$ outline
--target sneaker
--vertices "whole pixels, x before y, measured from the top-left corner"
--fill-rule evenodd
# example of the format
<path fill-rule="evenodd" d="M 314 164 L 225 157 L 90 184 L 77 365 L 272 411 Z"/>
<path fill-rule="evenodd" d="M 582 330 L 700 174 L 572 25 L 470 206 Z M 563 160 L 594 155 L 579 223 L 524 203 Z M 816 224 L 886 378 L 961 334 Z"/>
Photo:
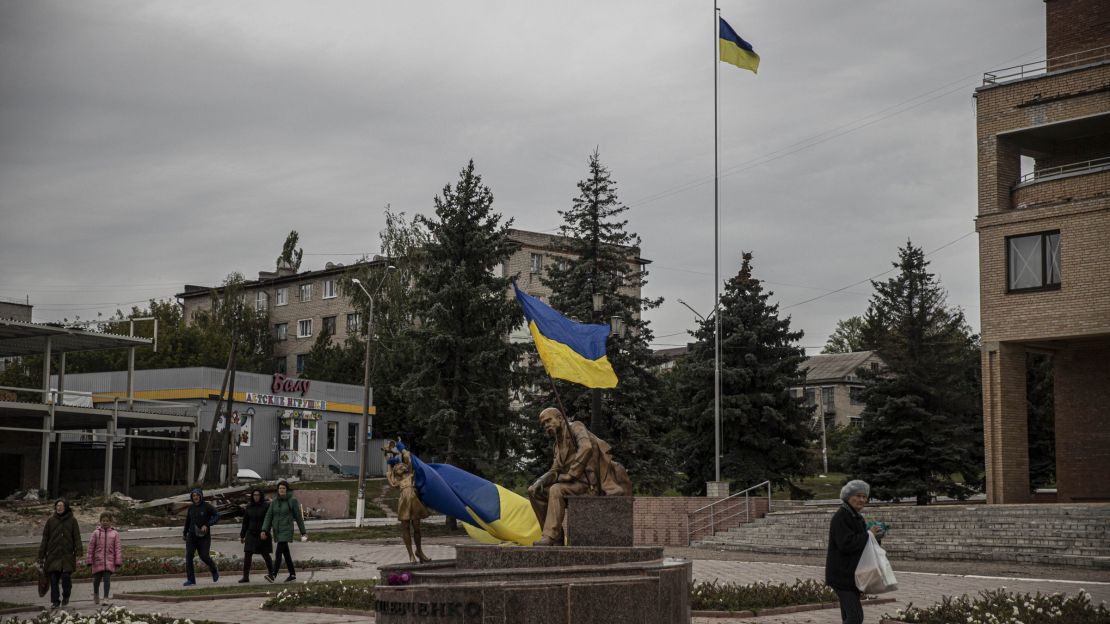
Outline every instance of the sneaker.
<path fill-rule="evenodd" d="M 268 582 L 273 583 L 275 580 L 275 576 L 272 574 L 268 574 L 264 577 Z"/>
<path fill-rule="evenodd" d="M 239 582 L 237 583 L 249 583 L 250 581 L 249 577 L 243 577 L 237 581 Z"/>
<path fill-rule="evenodd" d="M 68 599 L 63 599 L 61 605 L 63 608 L 67 606 L 68 606 Z"/>
<path fill-rule="evenodd" d="M 94 594 L 93 601 L 95 606 L 100 604 L 100 597 L 98 594 Z"/>
<path fill-rule="evenodd" d="M 218 571 L 212 573 L 212 579 L 213 583 L 217 583 L 220 577 L 220 576 Z"/>
<path fill-rule="evenodd" d="M 288 583 L 296 580 L 296 576 L 291 574 L 285 578 L 284 582 Z"/>
<path fill-rule="evenodd" d="M 188 580 L 182 584 L 184 585 L 182 586 L 192 586 L 196 585 L 196 581 L 194 580 Z"/>
<path fill-rule="evenodd" d="M 56 602 L 51 604 L 51 608 L 53 609 L 57 609 L 60 607 L 60 603 L 56 603 Z"/>

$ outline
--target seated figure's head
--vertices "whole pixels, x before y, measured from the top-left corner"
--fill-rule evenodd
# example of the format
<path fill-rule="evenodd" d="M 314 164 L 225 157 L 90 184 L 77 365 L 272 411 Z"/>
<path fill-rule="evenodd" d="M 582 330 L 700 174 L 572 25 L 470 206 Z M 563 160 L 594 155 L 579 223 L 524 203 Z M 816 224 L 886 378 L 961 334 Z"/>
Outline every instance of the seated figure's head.
<path fill-rule="evenodd" d="M 564 421 L 562 413 L 556 408 L 550 407 L 543 410 L 539 416 L 539 421 L 545 432 L 549 435 L 554 435 L 558 431 Z"/>

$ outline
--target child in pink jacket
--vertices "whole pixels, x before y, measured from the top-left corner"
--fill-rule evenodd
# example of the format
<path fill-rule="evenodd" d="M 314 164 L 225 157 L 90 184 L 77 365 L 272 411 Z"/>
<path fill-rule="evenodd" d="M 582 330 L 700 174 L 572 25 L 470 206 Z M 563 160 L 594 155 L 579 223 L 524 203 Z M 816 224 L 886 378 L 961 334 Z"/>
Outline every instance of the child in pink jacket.
<path fill-rule="evenodd" d="M 104 598 L 108 599 L 110 591 L 110 577 L 123 563 L 119 533 L 111 526 L 113 518 L 109 512 L 105 512 L 100 515 L 100 525 L 93 531 L 87 551 L 87 562 L 92 568 L 94 576 L 94 604 L 100 605 L 99 591 L 102 579 L 104 590 Z"/>

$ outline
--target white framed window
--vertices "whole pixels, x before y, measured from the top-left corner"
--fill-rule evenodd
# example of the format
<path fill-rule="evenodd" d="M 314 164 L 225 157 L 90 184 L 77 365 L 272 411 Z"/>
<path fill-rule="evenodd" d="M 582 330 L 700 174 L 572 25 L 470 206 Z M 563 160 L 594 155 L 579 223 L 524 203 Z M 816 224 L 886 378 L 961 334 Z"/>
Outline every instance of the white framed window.
<path fill-rule="evenodd" d="M 256 294 L 256 299 L 255 303 L 256 311 L 264 311 L 267 309 L 268 299 L 268 294 L 264 291 L 258 291 Z"/>
<path fill-rule="evenodd" d="M 530 256 L 530 271 L 533 273 L 537 273 L 541 272 L 542 268 L 542 264 L 543 258 L 542 254 L 532 253 Z"/>
<path fill-rule="evenodd" d="M 274 339 L 277 341 L 283 341 L 287 340 L 288 324 L 286 323 L 279 323 L 274 325 Z"/>
<path fill-rule="evenodd" d="M 336 281 L 334 279 L 330 279 L 323 282 L 323 298 L 328 299 L 337 297 Z"/>
<path fill-rule="evenodd" d="M 359 312 L 352 312 L 346 314 L 346 329 L 347 333 L 352 334 L 358 333 L 361 329 L 361 320 Z"/>
<path fill-rule="evenodd" d="M 312 283 L 308 283 L 299 285 L 299 301 L 304 302 L 311 301 L 312 297 Z"/>
<path fill-rule="evenodd" d="M 302 319 L 297 321 L 297 337 L 300 338 L 310 337 L 312 334 L 312 319 Z"/>
<path fill-rule="evenodd" d="M 283 287 L 276 290 L 276 299 L 275 306 L 281 306 L 288 304 L 288 287 Z"/>

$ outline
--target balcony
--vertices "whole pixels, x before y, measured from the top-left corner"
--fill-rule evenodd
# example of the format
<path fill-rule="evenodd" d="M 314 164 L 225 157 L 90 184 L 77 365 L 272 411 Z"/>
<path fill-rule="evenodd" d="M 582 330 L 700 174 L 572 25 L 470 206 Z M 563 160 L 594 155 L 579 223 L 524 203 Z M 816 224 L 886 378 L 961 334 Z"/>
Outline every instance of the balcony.
<path fill-rule="evenodd" d="M 983 86 L 995 86 L 1000 84 L 1018 81 L 1060 71 L 1069 70 L 1110 61 L 1110 46 L 1103 47 L 1010 67 L 985 72 L 983 78 Z"/>
<path fill-rule="evenodd" d="M 1039 169 L 1023 175 L 1015 186 L 1015 189 L 1034 183 L 1067 177 L 1110 170 L 1110 157 L 1101 158 L 1058 166 Z"/>

